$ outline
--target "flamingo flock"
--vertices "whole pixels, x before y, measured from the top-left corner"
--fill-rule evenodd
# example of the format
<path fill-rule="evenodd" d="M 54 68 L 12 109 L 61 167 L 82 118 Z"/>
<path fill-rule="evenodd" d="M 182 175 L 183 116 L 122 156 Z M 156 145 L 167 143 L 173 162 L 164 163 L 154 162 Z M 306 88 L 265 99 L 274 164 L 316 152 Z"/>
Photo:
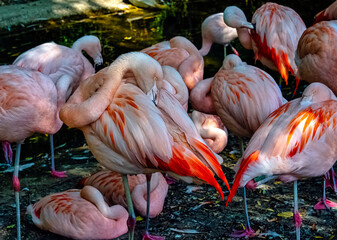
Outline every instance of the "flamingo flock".
<path fill-rule="evenodd" d="M 235 230 L 226 237 L 247 238 L 258 236 L 249 220 L 246 189 L 256 190 L 264 183 L 277 179 L 284 183 L 294 182 L 294 235 L 291 239 L 301 239 L 301 217 L 299 213 L 297 182 L 309 178 L 323 176 L 323 196 L 314 208 L 318 210 L 328 210 L 337 206 L 334 202 L 327 199 L 325 188 L 329 186 L 337 192 L 336 176 L 333 166 L 337 158 L 337 87 L 334 70 L 337 42 L 336 2 L 316 15 L 314 24 L 307 28 L 299 15 L 289 7 L 270 2 L 262 5 L 256 10 L 250 23 L 243 11 L 236 6 L 226 6 L 224 11 L 207 17 L 201 25 L 202 45 L 199 49 L 185 36 L 176 36 L 138 51 L 126 52 L 113 59 L 104 59 L 110 63 L 97 73 L 94 66 L 103 64 L 102 49 L 100 39 L 92 35 L 82 36 L 70 48 L 53 42 L 41 44 L 19 55 L 13 63 L 0 67 L 0 136 L 6 161 L 12 162 L 11 143 L 16 143 L 15 166 L 13 181 L 15 195 L 17 239 L 21 239 L 19 195 L 20 191 L 19 170 L 21 143 L 35 133 L 49 134 L 51 145 L 52 177 L 66 177 L 65 172 L 55 171 L 53 137 L 63 125 L 81 130 L 91 153 L 104 170 L 95 173 L 81 180 L 79 189 L 72 188 L 65 191 L 51 194 L 28 206 L 27 211 L 36 227 L 73 239 L 113 239 L 128 233 L 128 239 L 163 240 L 164 236 L 155 236 L 150 233 L 150 218 L 155 218 L 164 210 L 165 200 L 170 190 L 169 177 L 191 184 L 207 184 L 213 187 L 229 210 L 239 188 L 243 188 L 245 220 L 244 230 Z M 277 71 L 287 84 L 291 75 L 296 81 L 295 94 L 300 80 L 308 83 L 300 98 L 285 100 L 278 84 L 267 71 L 246 63 L 239 57 L 240 53 L 232 45 L 236 38 L 243 48 L 253 51 L 255 60 L 259 60 L 268 70 Z M 239 138 L 240 146 L 240 157 L 233 169 L 235 175 L 232 181 L 228 181 L 228 169 L 223 167 L 224 159 L 222 154 L 230 140 L 229 133 Z M 212 43 L 224 45 L 224 57 L 221 68 L 210 78 L 204 78 L 205 67 L 204 58 L 211 50 Z M 145 217 L 146 223 L 142 236 L 135 236 L 136 214 Z M 231 46 L 233 54 L 227 54 L 226 46 Z M 93 60 L 88 60 L 81 52 L 86 52 Z M 244 147 L 244 139 L 249 141 Z"/>

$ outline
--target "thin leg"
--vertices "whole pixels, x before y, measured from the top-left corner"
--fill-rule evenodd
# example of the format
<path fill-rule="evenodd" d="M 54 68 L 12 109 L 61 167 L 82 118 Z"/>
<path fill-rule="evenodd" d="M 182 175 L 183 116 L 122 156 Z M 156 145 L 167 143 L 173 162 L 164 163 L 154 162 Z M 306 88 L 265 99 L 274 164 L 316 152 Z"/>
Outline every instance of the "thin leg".
<path fill-rule="evenodd" d="M 142 240 L 163 240 L 166 238 L 159 236 L 153 236 L 149 234 L 149 218 L 150 204 L 151 186 L 151 178 L 152 174 L 146 174 L 147 184 L 147 202 L 146 219 L 146 227 L 145 232 L 143 236 Z"/>
<path fill-rule="evenodd" d="M 20 184 L 18 176 L 19 172 L 19 167 L 21 148 L 21 143 L 17 143 L 16 149 L 15 162 L 13 178 L 13 183 L 15 198 L 16 206 L 16 210 L 17 228 L 17 240 L 20 240 L 21 238 L 21 233 L 20 214 L 20 201 L 19 196 L 20 188 Z"/>
<path fill-rule="evenodd" d="M 327 178 L 330 178 L 326 175 L 328 175 L 328 173 L 324 176 L 323 183 L 323 194 L 322 198 L 314 207 L 314 209 L 319 210 L 327 209 L 328 210 L 333 207 L 337 207 L 337 205 L 336 203 L 331 201 L 326 198 L 326 186 Z M 330 176 L 331 178 L 331 175 Z"/>
<path fill-rule="evenodd" d="M 57 177 L 59 178 L 63 177 L 67 177 L 66 172 L 67 171 L 59 171 L 61 172 L 55 171 L 55 166 L 54 153 L 54 149 L 53 134 L 50 134 L 50 140 L 51 156 L 51 174 L 53 177 Z"/>
<path fill-rule="evenodd" d="M 133 240 L 134 238 L 134 234 L 136 222 L 136 219 L 131 196 L 128 181 L 127 175 L 126 174 L 122 174 L 122 178 L 126 196 L 127 203 L 129 215 L 129 218 L 127 222 L 129 230 L 128 234 L 128 238 L 129 240 Z"/>
<path fill-rule="evenodd" d="M 232 234 L 230 234 L 230 237 L 247 237 L 245 236 L 251 237 L 255 236 L 255 231 L 250 227 L 250 223 L 248 214 L 248 210 L 246 198 L 246 187 L 244 187 L 243 190 L 244 205 L 245 217 L 245 222 L 246 222 L 244 230 L 234 230 Z M 239 138 L 240 147 L 241 155 L 242 157 L 244 150 L 243 138 Z"/>
<path fill-rule="evenodd" d="M 298 198 L 297 185 L 297 181 L 294 181 L 294 219 L 296 230 L 296 240 L 300 240 L 300 232 L 301 222 L 302 224 L 301 218 L 298 211 Z"/>

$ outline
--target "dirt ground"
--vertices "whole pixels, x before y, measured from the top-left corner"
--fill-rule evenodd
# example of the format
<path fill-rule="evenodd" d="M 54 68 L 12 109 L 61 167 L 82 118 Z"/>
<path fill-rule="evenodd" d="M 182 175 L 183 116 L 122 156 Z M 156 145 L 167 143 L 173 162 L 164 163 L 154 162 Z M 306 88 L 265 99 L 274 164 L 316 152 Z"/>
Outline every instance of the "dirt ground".
<path fill-rule="evenodd" d="M 22 148 L 22 166 L 28 167 L 20 172 L 21 191 L 20 196 L 21 203 L 22 239 L 29 240 L 57 240 L 66 238 L 38 229 L 25 213 L 28 205 L 51 193 L 58 192 L 77 187 L 77 183 L 84 177 L 88 176 L 101 168 L 88 149 L 82 134 L 79 130 L 63 127 L 61 131 L 55 135 L 56 170 L 67 170 L 68 177 L 58 179 L 50 177 L 50 159 L 48 137 L 36 135 L 26 141 Z M 158 217 L 150 220 L 150 230 L 152 234 L 165 236 L 167 240 L 179 239 L 186 240 L 214 240 L 233 239 L 229 237 L 233 229 L 241 229 L 244 221 L 241 190 L 227 208 L 213 187 L 205 185 L 191 193 L 186 193 L 189 185 L 181 181 L 170 185 L 163 211 Z M 252 228 L 258 233 L 251 239 L 295 239 L 295 230 L 291 214 L 293 207 L 293 184 L 274 183 L 266 184 L 262 189 L 252 192 L 248 192 L 248 207 Z M 303 222 L 301 230 L 301 239 L 337 239 L 337 212 L 335 208 L 329 211 L 315 211 L 313 207 L 321 196 L 322 192 L 322 178 L 314 178 L 306 180 L 299 181 L 299 209 Z M 0 239 L 9 240 L 16 239 L 16 225 L 14 196 L 11 183 L 12 177 L 11 167 L 3 163 L 3 156 L 0 154 L 0 180 L 2 184 L 0 194 Z M 230 134 L 228 144 L 221 155 L 224 159 L 223 170 L 231 185 L 234 174 L 233 167 L 240 156 L 237 138 Z M 49 1 L 7 0 L 0 2 L 0 24 L 11 25 L 12 22 L 4 22 L 7 18 L 12 21 L 24 14 L 15 14 L 18 16 L 4 15 L 5 12 L 13 11 L 13 7 L 22 3 L 37 4 Z M 145 226 L 145 221 L 141 218 L 136 224 L 136 240 L 141 239 L 141 235 Z M 330 200 L 337 201 L 337 195 L 329 188 L 326 194 Z M 117 239 L 123 240 L 127 238 L 127 233 Z M 228 193 L 225 186 L 223 187 L 225 197 Z M 65 1 L 52 1 L 60 4 Z M 27 8 L 31 5 L 25 5 Z"/>

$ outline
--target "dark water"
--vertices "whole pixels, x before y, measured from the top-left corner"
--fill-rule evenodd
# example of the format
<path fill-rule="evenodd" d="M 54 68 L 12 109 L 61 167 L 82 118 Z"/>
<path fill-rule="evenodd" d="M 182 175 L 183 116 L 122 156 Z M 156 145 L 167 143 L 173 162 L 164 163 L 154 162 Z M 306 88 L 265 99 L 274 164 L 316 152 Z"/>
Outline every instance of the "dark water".
<path fill-rule="evenodd" d="M 234 5 L 238 6 L 246 13 L 247 19 L 251 19 L 253 12 L 266 1 L 255 0 L 225 1 L 197 0 L 171 1 L 171 9 L 159 11 L 151 10 L 141 10 L 126 12 L 121 11 L 112 13 L 104 12 L 99 12 L 90 17 L 84 16 L 76 16 L 59 20 L 52 20 L 18 26 L 0 30 L 0 65 L 9 64 L 21 53 L 44 42 L 53 41 L 62 45 L 71 46 L 73 42 L 82 36 L 90 34 L 95 35 L 101 40 L 104 62 L 105 67 L 121 54 L 131 51 L 138 51 L 160 41 L 167 40 L 175 36 L 180 35 L 190 39 L 199 49 L 201 45 L 201 24 L 206 17 L 214 13 L 222 12 L 227 6 Z M 329 5 L 333 1 L 287 1 L 283 0 L 276 3 L 291 7 L 300 14 L 307 26 L 311 26 L 315 14 Z M 222 46 L 214 45 L 209 55 L 205 57 L 205 78 L 213 76 L 222 64 L 223 56 Z M 49 152 L 48 137 L 35 134 L 31 139 L 26 140 L 26 143 L 40 142 L 40 144 L 27 144 L 23 149 L 23 154 L 38 154 L 43 149 Z M 75 143 L 83 139 L 82 134 L 76 130 L 69 131 L 65 126 L 61 129 L 62 134 L 55 134 L 55 145 L 62 144 L 66 141 Z M 254 64 L 252 52 L 242 48 L 238 40 L 234 40 L 233 45 L 239 52 L 242 59 L 250 64 Z M 288 86 L 284 86 L 283 91 L 286 98 L 290 99 L 293 87 L 293 82 Z M 279 74 L 266 69 L 258 61 L 257 65 L 270 73 L 277 80 Z M 298 93 L 299 95 L 306 83 L 301 83 Z"/>

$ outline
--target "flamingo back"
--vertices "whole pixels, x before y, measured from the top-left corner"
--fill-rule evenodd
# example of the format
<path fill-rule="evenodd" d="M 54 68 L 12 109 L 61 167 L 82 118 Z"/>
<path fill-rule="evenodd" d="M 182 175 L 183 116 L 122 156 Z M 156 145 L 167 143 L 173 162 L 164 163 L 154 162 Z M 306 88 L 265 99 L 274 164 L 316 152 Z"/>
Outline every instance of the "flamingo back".
<path fill-rule="evenodd" d="M 335 1 L 327 8 L 323 10 L 315 15 L 315 19 L 314 24 L 318 23 L 319 22 L 324 21 L 337 20 L 337 1 Z"/>

